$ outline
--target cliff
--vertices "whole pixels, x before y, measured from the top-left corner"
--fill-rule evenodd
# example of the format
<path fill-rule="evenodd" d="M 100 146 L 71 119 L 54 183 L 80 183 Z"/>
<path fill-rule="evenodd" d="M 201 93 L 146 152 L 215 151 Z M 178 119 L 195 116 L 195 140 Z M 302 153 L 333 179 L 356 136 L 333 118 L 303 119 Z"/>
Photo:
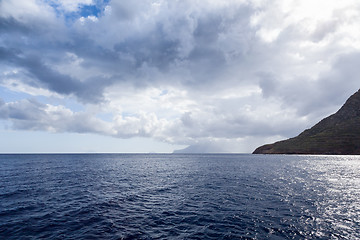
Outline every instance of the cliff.
<path fill-rule="evenodd" d="M 265 145 L 258 148 L 252 153 L 257 154 L 338 154 L 351 155 L 360 154 L 360 90 L 352 95 L 340 109 L 334 114 L 322 120 L 311 128 L 306 130 L 296 137 L 270 144 Z"/>

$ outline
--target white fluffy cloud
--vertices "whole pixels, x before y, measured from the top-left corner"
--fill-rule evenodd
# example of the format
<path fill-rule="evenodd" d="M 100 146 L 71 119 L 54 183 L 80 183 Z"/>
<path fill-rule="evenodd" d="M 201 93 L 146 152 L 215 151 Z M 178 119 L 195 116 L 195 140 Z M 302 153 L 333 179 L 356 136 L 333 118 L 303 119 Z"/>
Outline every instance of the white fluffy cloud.
<path fill-rule="evenodd" d="M 14 0 L 0 1 L 0 83 L 4 91 L 0 117 L 11 123 L 14 129 L 26 129 L 46 131 L 94 133 L 122 138 L 145 137 L 176 144 L 193 145 L 190 149 L 213 149 L 238 152 L 251 150 L 259 144 L 295 135 L 337 109 L 359 86 L 358 81 L 360 57 L 360 3 L 354 0 L 338 1 L 256 0 L 211 1 L 174 1 L 158 0 L 136 1 L 93 1 L 89 0 L 69 1 L 27 1 L 23 3 Z M 8 92 L 23 94 L 22 100 L 13 100 L 7 97 Z M 74 104 L 64 106 L 64 99 L 70 99 Z M 75 105 L 82 105 L 81 110 L 76 109 Z"/>

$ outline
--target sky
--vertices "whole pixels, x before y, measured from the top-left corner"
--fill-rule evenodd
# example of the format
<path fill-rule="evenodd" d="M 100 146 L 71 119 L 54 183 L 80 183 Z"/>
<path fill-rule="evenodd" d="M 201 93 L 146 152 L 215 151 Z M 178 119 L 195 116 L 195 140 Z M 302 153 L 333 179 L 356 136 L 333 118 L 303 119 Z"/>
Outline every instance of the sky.
<path fill-rule="evenodd" d="M 355 0 L 94 0 L 0 0 L 0 153 L 49 152 L 171 152 L 181 149 L 188 152 L 217 152 L 250 153 L 258 146 L 297 135 L 323 118 L 337 111 L 350 95 L 358 91 L 360 83 L 360 1 Z"/>

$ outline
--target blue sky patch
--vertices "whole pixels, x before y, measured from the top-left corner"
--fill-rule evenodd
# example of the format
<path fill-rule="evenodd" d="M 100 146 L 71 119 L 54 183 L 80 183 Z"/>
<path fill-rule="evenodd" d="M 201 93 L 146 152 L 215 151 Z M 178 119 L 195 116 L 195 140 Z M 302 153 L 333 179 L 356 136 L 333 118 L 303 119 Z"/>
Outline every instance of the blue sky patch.
<path fill-rule="evenodd" d="M 1 86 L 0 87 L 0 98 L 5 102 L 13 102 L 21 100 L 26 98 L 30 98 L 28 97 L 32 96 L 26 93 L 13 91 L 5 87 Z"/>
<path fill-rule="evenodd" d="M 99 0 L 94 3 L 90 5 L 80 4 L 77 9 L 76 11 L 69 12 L 65 11 L 61 5 L 56 1 L 46 1 L 55 11 L 58 17 L 60 16 L 64 16 L 67 23 L 70 23 L 75 21 L 81 17 L 95 16 L 97 17 L 101 16 L 101 14 L 110 1 L 111 0 Z"/>

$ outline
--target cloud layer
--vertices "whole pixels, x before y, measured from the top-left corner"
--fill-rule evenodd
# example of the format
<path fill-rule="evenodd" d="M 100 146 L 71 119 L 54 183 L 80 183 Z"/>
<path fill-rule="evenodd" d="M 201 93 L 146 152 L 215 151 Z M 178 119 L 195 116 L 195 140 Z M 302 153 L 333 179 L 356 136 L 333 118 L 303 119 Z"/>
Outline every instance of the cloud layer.
<path fill-rule="evenodd" d="M 360 4 L 357 0 L 337 1 L 284 0 L 178 1 L 154 0 L 111 1 L 79 0 L 25 1 L 7 0 L 0 3 L 0 83 L 2 90 L 0 105 L 0 118 L 4 120 L 14 129 L 62 132 L 93 133 L 121 138 L 146 137 L 170 143 L 198 146 L 210 146 L 214 149 L 237 152 L 250 151 L 259 144 L 278 139 L 293 136 L 335 110 L 354 92 L 359 89 L 360 37 Z M 19 94 L 17 99 L 8 98 L 9 92 Z"/>

